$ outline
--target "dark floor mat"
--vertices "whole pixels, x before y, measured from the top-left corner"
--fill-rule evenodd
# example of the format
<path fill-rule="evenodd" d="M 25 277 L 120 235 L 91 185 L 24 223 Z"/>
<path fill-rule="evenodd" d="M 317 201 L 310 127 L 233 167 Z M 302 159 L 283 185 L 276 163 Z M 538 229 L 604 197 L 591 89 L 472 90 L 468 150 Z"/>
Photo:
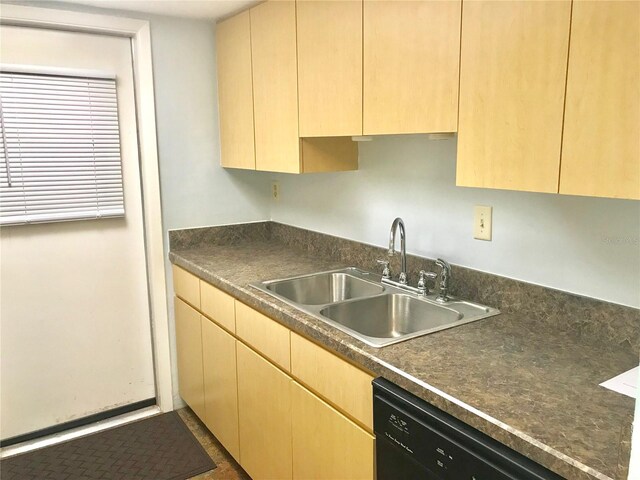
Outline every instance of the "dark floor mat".
<path fill-rule="evenodd" d="M 204 450 L 176 412 L 170 412 L 49 447 L 5 459 L 0 462 L 0 479 L 5 480 L 85 480 L 183 480 L 215 468 L 215 464 Z"/>

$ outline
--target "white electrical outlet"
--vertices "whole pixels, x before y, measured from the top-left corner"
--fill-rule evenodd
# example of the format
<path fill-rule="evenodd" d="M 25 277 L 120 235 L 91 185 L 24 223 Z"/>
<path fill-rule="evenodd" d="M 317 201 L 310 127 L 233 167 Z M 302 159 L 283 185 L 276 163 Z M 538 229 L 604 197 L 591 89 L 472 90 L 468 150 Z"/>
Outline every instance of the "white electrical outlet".
<path fill-rule="evenodd" d="M 280 195 L 280 193 L 279 182 L 275 181 L 273 181 L 271 185 L 271 197 L 273 201 L 279 201 Z"/>
<path fill-rule="evenodd" d="M 490 241 L 492 240 L 492 206 L 474 206 L 474 238 L 476 239 Z"/>

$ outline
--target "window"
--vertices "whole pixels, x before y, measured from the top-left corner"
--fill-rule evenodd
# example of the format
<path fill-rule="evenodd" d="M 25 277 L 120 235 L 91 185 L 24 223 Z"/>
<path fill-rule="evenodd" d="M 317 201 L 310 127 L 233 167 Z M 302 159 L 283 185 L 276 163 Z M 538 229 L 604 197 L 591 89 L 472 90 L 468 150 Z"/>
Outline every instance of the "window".
<path fill-rule="evenodd" d="M 0 225 L 63 221 L 124 216 L 124 204 L 115 77 L 96 76 L 87 71 L 74 76 L 51 73 L 34 73 L 27 69 L 3 66 L 0 72 L 0 132 L 2 139 L 0 150 Z"/>

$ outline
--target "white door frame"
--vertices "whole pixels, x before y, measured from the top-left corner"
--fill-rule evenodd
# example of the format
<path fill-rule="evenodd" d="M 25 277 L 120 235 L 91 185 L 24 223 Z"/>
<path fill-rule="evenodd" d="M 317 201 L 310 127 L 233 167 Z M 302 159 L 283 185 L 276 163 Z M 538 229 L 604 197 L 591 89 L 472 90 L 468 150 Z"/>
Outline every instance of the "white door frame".
<path fill-rule="evenodd" d="M 133 47 L 133 62 L 139 149 L 144 219 L 145 245 L 151 319 L 151 329 L 154 357 L 154 370 L 157 404 L 162 412 L 173 411 L 173 401 L 170 356 L 169 324 L 167 310 L 166 278 L 165 274 L 159 174 L 157 148 L 150 28 L 149 21 L 53 9 L 2 4 L 0 11 L 0 25 L 10 25 L 121 36 L 131 38 Z"/>

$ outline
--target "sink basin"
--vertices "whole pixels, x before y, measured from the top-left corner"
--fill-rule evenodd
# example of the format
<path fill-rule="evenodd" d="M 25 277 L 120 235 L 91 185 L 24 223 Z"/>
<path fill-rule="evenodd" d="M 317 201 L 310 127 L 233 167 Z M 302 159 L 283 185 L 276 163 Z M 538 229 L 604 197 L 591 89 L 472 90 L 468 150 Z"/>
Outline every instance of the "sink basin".
<path fill-rule="evenodd" d="M 379 294 L 384 291 L 384 287 L 374 283 L 343 272 L 327 272 L 288 279 L 265 282 L 265 286 L 268 291 L 301 305 L 324 305 L 351 299 Z"/>
<path fill-rule="evenodd" d="M 366 336 L 381 339 L 394 339 L 419 332 L 431 331 L 454 323 L 463 318 L 461 313 L 443 306 L 435 305 L 405 294 L 388 294 L 369 298 L 332 305 L 321 310 L 320 314 L 343 326 Z"/>
<path fill-rule="evenodd" d="M 420 296 L 389 284 L 382 285 L 380 275 L 350 267 L 338 270 L 256 283 L 252 286 L 279 299 L 373 347 L 382 347 L 427 334 L 479 320 L 500 313 L 497 309 L 455 298 L 444 304 L 437 302 L 436 295 Z"/>

